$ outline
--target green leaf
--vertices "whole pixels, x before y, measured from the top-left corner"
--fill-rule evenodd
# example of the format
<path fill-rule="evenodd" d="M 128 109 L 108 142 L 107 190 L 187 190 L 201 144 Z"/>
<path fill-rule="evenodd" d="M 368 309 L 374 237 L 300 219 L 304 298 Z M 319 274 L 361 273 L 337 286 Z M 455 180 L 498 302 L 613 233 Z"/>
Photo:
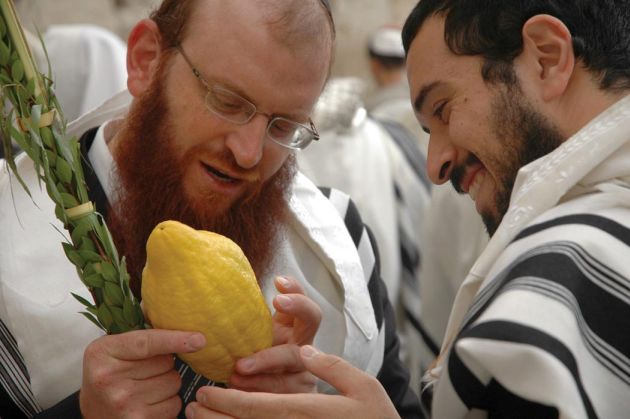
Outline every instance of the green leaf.
<path fill-rule="evenodd" d="M 120 307 L 110 306 L 109 307 L 110 311 L 115 322 L 116 323 L 126 329 L 127 325 L 127 321 L 125 319 L 123 315 L 123 311 Z"/>
<path fill-rule="evenodd" d="M 105 282 L 103 287 L 105 300 L 109 304 L 115 306 L 123 306 L 124 296 L 119 286 L 115 284 L 109 282 Z"/>
<path fill-rule="evenodd" d="M 4 19 L 0 19 L 0 38 L 4 38 L 7 29 L 5 24 Z"/>
<path fill-rule="evenodd" d="M 80 251 L 89 251 L 94 253 L 98 253 L 96 247 L 92 241 L 89 237 L 83 237 L 80 247 Z M 100 254 L 99 256 L 99 261 L 100 259 Z"/>
<path fill-rule="evenodd" d="M 87 312 L 80 312 L 80 314 L 81 314 L 93 323 L 100 329 L 107 331 L 105 327 L 91 314 Z"/>
<path fill-rule="evenodd" d="M 73 296 L 73 297 L 87 308 L 89 309 L 90 308 L 95 306 L 90 302 L 84 298 L 77 294 L 73 293 L 70 294 Z"/>
<path fill-rule="evenodd" d="M 18 130 L 13 126 L 11 125 L 9 128 L 11 138 L 29 155 L 31 154 L 31 146 L 26 137 L 22 132 Z"/>
<path fill-rule="evenodd" d="M 27 81 L 26 89 L 29 94 L 31 98 L 35 96 L 35 83 L 36 83 L 34 78 L 33 78 Z"/>
<path fill-rule="evenodd" d="M 43 142 L 49 149 L 53 150 L 57 147 L 55 147 L 54 138 L 51 129 L 48 127 L 42 127 L 40 130 L 40 134 Z"/>
<path fill-rule="evenodd" d="M 67 243 L 62 243 L 63 248 L 66 255 L 69 260 L 76 266 L 82 269 L 85 264 L 85 262 L 81 256 L 74 248 L 71 244 Z"/>
<path fill-rule="evenodd" d="M 107 281 L 118 284 L 119 282 L 118 272 L 117 272 L 115 267 L 114 266 L 111 262 L 105 262 L 101 264 L 101 272 L 106 281 Z"/>
<path fill-rule="evenodd" d="M 117 334 L 122 333 L 127 331 L 127 328 L 125 328 L 120 326 L 116 323 L 112 323 L 109 329 L 111 334 Z"/>
<path fill-rule="evenodd" d="M 65 214 L 65 211 L 61 205 L 57 204 L 55 207 L 55 214 L 57 218 L 58 219 L 62 221 L 64 225 L 67 225 L 67 218 Z"/>
<path fill-rule="evenodd" d="M 102 276 L 96 273 L 94 274 L 85 276 L 83 279 L 83 283 L 89 287 L 94 288 L 102 288 L 104 283 Z"/>
<path fill-rule="evenodd" d="M 102 260 L 101 256 L 97 253 L 92 251 L 79 249 L 78 252 L 83 259 L 87 262 L 98 262 Z"/>
<path fill-rule="evenodd" d="M 136 308 L 133 302 L 130 298 L 124 300 L 122 312 L 126 321 L 129 325 L 135 325 L 142 319 L 138 317 Z"/>
<path fill-rule="evenodd" d="M 0 65 L 5 66 L 9 63 L 10 57 L 10 52 L 9 48 L 4 41 L 0 41 Z"/>
<path fill-rule="evenodd" d="M 79 205 L 79 203 L 76 198 L 72 195 L 67 193 L 60 193 L 63 205 L 66 209 L 75 207 Z"/>
<path fill-rule="evenodd" d="M 64 137 L 54 125 L 53 128 L 53 134 L 57 147 L 58 154 L 69 164 L 72 166 L 74 165 L 74 161 L 73 154 L 70 148 L 70 141 Z"/>
<path fill-rule="evenodd" d="M 62 159 L 58 159 L 57 164 L 55 170 L 56 175 L 57 175 L 59 180 L 64 183 L 69 184 L 72 182 L 73 172 L 71 167 L 66 161 Z"/>
<path fill-rule="evenodd" d="M 79 244 L 83 238 L 88 237 L 89 232 L 92 230 L 92 221 L 89 216 L 86 216 L 74 221 L 73 220 L 74 227 L 72 228 L 71 237 L 73 243 Z"/>
<path fill-rule="evenodd" d="M 97 265 L 100 263 L 90 263 L 86 264 L 83 270 L 83 274 L 85 275 L 89 275 L 93 274 L 98 273 L 95 268 L 95 265 Z"/>
<path fill-rule="evenodd" d="M 56 166 L 57 156 L 55 153 L 47 149 L 45 151 L 49 166 L 52 168 L 53 168 Z"/>
<path fill-rule="evenodd" d="M 24 76 L 24 68 L 22 62 L 18 59 L 13 61 L 11 68 L 11 75 L 13 79 L 16 83 L 21 82 Z"/>
<path fill-rule="evenodd" d="M 55 186 L 57 190 L 60 194 L 63 193 L 68 193 L 68 191 L 64 185 L 60 182 L 55 185 Z"/>
<path fill-rule="evenodd" d="M 82 269 L 85 264 L 85 262 L 76 250 L 71 252 L 67 253 L 67 256 L 70 261 L 76 266 Z"/>
<path fill-rule="evenodd" d="M 49 179 L 51 180 L 46 182 L 46 186 L 47 192 L 51 199 L 57 204 L 61 206 L 63 205 L 63 199 L 56 185 L 53 183 L 54 179 Z M 59 219 L 59 216 L 56 212 L 56 214 Z"/>
<path fill-rule="evenodd" d="M 101 304 L 97 309 L 97 315 L 98 319 L 103 326 L 104 326 L 106 330 L 110 330 L 110 326 L 111 327 L 113 322 L 113 318 L 111 313 L 106 304 Z"/>

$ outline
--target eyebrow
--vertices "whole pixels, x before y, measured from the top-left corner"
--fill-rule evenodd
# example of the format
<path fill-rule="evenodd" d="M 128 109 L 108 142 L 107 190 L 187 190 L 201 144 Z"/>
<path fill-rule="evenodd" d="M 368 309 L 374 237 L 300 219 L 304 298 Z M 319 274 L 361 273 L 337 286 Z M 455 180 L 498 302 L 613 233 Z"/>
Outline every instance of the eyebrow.
<path fill-rule="evenodd" d="M 229 81 L 221 77 L 216 77 L 210 82 L 210 86 L 214 84 L 237 95 L 253 104 L 258 109 L 258 104 L 245 92 L 239 87 L 233 84 Z M 308 125 L 308 122 L 310 119 L 308 114 L 272 114 L 271 118 L 277 117 L 281 117 L 299 123 Z"/>
<path fill-rule="evenodd" d="M 444 83 L 440 81 L 436 81 L 424 86 L 420 91 L 414 101 L 414 109 L 417 113 L 421 113 L 421 110 L 427 97 L 431 92 Z"/>

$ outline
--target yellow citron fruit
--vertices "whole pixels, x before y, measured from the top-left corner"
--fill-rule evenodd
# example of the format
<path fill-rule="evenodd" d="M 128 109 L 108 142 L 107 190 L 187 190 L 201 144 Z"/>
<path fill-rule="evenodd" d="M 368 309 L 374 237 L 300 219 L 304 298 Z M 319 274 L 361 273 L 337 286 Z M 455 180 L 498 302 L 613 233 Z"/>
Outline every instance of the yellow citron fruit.
<path fill-rule="evenodd" d="M 196 372 L 216 382 L 227 382 L 233 371 L 235 361 L 272 345 L 272 325 L 271 316 L 250 264 L 238 245 L 226 237 L 212 232 L 197 230 L 176 221 L 165 221 L 155 227 L 147 241 L 147 259 L 142 278 L 142 294 L 143 306 L 147 319 L 154 328 L 203 332 L 207 341 L 207 346 L 198 352 L 178 355 Z"/>

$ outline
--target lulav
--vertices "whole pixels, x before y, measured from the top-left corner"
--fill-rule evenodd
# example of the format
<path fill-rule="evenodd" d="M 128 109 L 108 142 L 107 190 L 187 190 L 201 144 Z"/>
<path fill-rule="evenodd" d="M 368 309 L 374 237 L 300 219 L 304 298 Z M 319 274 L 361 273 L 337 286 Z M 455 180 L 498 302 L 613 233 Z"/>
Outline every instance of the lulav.
<path fill-rule="evenodd" d="M 144 317 L 138 301 L 133 295 L 129 286 L 129 278 L 124 259 L 119 256 L 104 219 L 95 209 L 89 198 L 82 167 L 78 139 L 66 136 L 66 125 L 58 102 L 55 97 L 49 66 L 49 75 L 45 76 L 38 72 L 18 18 L 12 0 L 0 0 L 0 80 L 2 101 L 11 106 L 4 106 L 0 118 L 0 132 L 7 165 L 26 192 L 31 194 L 18 172 L 11 141 L 13 139 L 33 162 L 40 182 L 44 184 L 47 192 L 56 205 L 55 215 L 63 224 L 70 236 L 62 245 L 67 257 L 75 266 L 81 280 L 89 290 L 93 298 L 92 302 L 74 294 L 75 298 L 85 306 L 86 310 L 83 315 L 110 334 L 145 328 Z"/>

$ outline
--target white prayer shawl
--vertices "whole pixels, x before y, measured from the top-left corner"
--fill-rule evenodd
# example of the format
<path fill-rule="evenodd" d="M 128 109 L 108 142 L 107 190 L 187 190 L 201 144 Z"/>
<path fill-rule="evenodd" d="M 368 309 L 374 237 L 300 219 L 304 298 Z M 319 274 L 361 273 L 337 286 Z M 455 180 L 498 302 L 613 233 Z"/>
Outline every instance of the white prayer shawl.
<path fill-rule="evenodd" d="M 630 223 L 630 96 L 626 96 L 595 119 L 551 153 L 523 167 L 518 173 L 508 210 L 500 226 L 466 278 L 459 291 L 450 317 L 442 352 L 447 354 L 430 374 L 439 377 L 434 389 L 433 414 L 436 418 L 485 417 L 483 402 L 478 404 L 480 398 L 504 395 L 502 401 L 532 403 L 528 406 L 550 406 L 558 410 L 560 417 L 580 418 L 597 416 L 608 418 L 626 417 L 630 411 L 630 342 L 628 326 L 630 299 L 630 243 L 627 239 Z M 520 277 L 514 270 L 533 260 L 543 261 L 548 253 L 567 255 L 570 267 L 589 280 L 570 277 L 569 284 L 579 283 L 580 290 L 569 289 L 556 281 L 526 273 Z M 607 320 L 616 333 L 601 329 L 601 316 L 610 316 Z M 530 269 L 554 269 L 543 264 L 529 264 Z M 518 337 L 509 334 L 521 331 Z"/>

